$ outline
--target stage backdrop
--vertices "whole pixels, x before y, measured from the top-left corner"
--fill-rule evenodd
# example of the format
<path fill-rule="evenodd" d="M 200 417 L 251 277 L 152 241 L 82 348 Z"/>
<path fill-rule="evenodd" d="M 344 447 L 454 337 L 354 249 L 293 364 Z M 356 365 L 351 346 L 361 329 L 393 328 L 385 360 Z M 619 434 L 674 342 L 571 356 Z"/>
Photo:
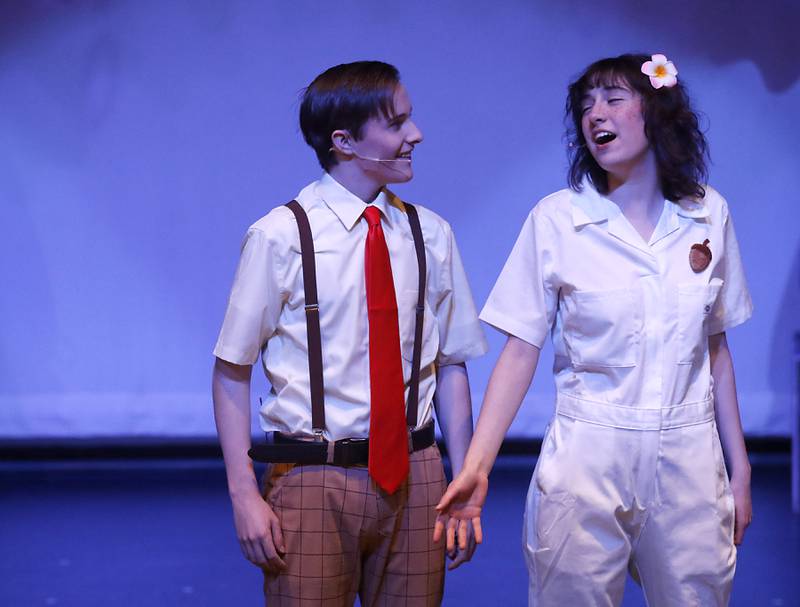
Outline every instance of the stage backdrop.
<path fill-rule="evenodd" d="M 562 119 L 566 85 L 589 61 L 627 51 L 663 52 L 673 59 L 703 114 L 712 150 L 711 183 L 727 197 L 733 212 L 756 310 L 752 321 L 730 332 L 745 428 L 749 434 L 787 435 L 795 388 L 792 339 L 800 324 L 800 200 L 798 195 L 800 78 L 797 4 L 789 0 L 767 2 L 527 1 L 288 2 L 95 0 L 4 2 L 0 8 L 0 315 L 0 438 L 156 435 L 202 437 L 214 434 L 209 389 L 213 348 L 246 227 L 321 174 L 312 153 L 302 141 L 297 122 L 297 92 L 328 65 L 360 59 L 381 59 L 398 65 L 413 100 L 415 119 L 426 137 L 415 154 L 415 181 L 397 188 L 399 195 L 437 210 L 453 224 L 477 303 L 482 306 L 530 208 L 543 196 L 566 185 Z M 539 436 L 554 404 L 548 350 L 512 432 L 513 436 Z M 476 411 L 503 338 L 487 326 L 491 353 L 469 365 Z M 255 395 L 269 389 L 259 372 Z"/>

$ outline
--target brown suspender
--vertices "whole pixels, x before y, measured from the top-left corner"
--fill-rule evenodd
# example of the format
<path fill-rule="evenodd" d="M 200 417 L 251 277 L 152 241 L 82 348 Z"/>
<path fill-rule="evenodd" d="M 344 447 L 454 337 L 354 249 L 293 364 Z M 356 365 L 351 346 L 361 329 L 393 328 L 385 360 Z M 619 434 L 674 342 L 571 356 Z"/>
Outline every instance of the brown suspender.
<path fill-rule="evenodd" d="M 308 219 L 304 210 L 295 199 L 285 205 L 294 213 L 297 220 L 300 240 L 304 288 L 305 309 L 307 329 L 308 362 L 309 366 L 312 413 L 312 430 L 315 436 L 321 440 L 325 426 L 323 370 L 321 340 L 314 248 L 312 235 Z"/>
<path fill-rule="evenodd" d="M 285 205 L 295 214 L 299 231 L 303 272 L 309 363 L 313 432 L 320 440 L 325 427 L 324 406 L 324 389 L 321 338 L 313 239 L 306 213 L 295 199 Z M 412 365 L 407 406 L 407 424 L 412 430 L 417 424 L 422 333 L 424 316 L 424 302 L 426 283 L 426 261 L 423 238 L 417 210 L 413 205 L 404 202 L 413 238 L 419 269 L 418 296 L 415 318 L 415 334 L 412 359 Z"/>
<path fill-rule="evenodd" d="M 418 265 L 419 278 L 418 283 L 418 297 L 415 318 L 415 333 L 412 360 L 412 365 L 407 406 L 407 426 L 412 429 L 417 426 L 417 418 L 422 335 L 424 315 L 424 299 L 426 291 L 426 279 L 427 271 L 423 237 L 417 210 L 413 205 L 405 203 L 408 218 L 414 242 Z"/>

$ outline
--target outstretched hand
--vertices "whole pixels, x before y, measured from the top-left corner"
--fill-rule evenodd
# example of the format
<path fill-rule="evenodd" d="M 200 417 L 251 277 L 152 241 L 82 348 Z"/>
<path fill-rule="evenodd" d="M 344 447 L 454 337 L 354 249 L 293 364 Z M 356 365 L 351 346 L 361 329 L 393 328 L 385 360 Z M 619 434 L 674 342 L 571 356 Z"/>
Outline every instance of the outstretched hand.
<path fill-rule="evenodd" d="M 488 477 L 483 473 L 462 471 L 448 487 L 436 508 L 438 512 L 433 535 L 433 542 L 439 542 L 444 532 L 446 536 L 446 550 L 454 561 L 451 565 L 451 570 L 470 559 L 474 551 L 474 545 L 470 547 L 473 537 L 475 545 L 482 543 L 482 532 L 480 515 L 488 490 Z"/>

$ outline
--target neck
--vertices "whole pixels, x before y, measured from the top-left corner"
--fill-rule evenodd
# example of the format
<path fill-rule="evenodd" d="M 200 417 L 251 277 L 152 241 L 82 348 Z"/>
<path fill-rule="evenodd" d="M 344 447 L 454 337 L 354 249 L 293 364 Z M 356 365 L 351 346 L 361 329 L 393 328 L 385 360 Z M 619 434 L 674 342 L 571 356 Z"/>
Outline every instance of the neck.
<path fill-rule="evenodd" d="M 346 161 L 340 162 L 328 171 L 331 176 L 340 184 L 363 201 L 368 204 L 373 202 L 385 184 L 376 182 L 357 168 L 354 163 Z"/>
<path fill-rule="evenodd" d="M 608 172 L 608 181 L 609 191 L 607 197 L 614 202 L 626 213 L 631 212 L 638 214 L 649 214 L 657 210 L 660 211 L 664 199 L 661 191 L 654 154 L 649 149 L 644 157 L 627 167 Z"/>

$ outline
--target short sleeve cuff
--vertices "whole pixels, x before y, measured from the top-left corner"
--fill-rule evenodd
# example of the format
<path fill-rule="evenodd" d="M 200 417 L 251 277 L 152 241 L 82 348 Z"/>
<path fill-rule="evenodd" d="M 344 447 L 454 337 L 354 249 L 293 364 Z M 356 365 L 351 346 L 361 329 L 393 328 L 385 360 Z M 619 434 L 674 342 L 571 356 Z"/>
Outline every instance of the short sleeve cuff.
<path fill-rule="evenodd" d="M 436 359 L 438 364 L 443 365 L 458 364 L 484 355 L 488 350 L 488 344 L 477 318 L 473 324 L 459 328 L 450 328 L 448 332 L 447 345 L 440 344 L 440 351 Z"/>
<path fill-rule="evenodd" d="M 727 331 L 747 321 L 752 315 L 752 306 L 736 316 L 731 316 L 720 321 L 709 321 L 708 328 L 708 335 L 716 335 Z"/>
<path fill-rule="evenodd" d="M 244 352 L 231 346 L 227 346 L 218 342 L 213 351 L 214 356 L 227 362 L 238 365 L 253 365 L 258 359 L 258 352 L 254 353 L 250 352 Z"/>
<path fill-rule="evenodd" d="M 543 347 L 547 332 L 541 330 L 537 331 L 534 327 L 518 320 L 503 314 L 496 310 L 485 306 L 479 315 L 479 319 L 505 334 L 512 335 L 540 349 Z"/>

